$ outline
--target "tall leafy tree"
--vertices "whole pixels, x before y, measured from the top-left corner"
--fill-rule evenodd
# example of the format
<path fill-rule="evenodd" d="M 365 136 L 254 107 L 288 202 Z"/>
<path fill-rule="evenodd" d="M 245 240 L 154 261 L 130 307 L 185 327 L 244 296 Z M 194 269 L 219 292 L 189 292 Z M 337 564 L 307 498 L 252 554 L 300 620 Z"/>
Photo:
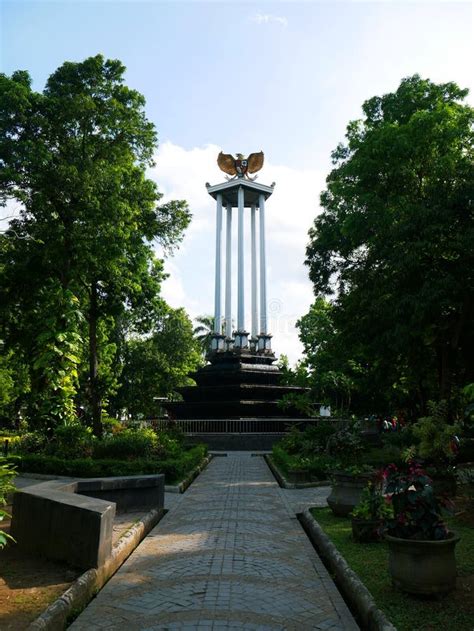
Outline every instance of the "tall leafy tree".
<path fill-rule="evenodd" d="M 162 262 L 154 258 L 152 242 L 158 239 L 165 248 L 171 248 L 179 242 L 190 217 L 185 201 L 159 204 L 161 196 L 154 182 L 146 177 L 157 141 L 155 129 L 144 113 L 144 97 L 124 84 L 124 66 L 118 60 L 106 60 L 100 54 L 81 63 L 65 62 L 49 79 L 43 93 L 33 92 L 27 72 L 16 72 L 10 78 L 0 74 L 0 191 L 3 201 L 11 197 L 22 203 L 21 213 L 5 234 L 3 296 L 8 313 L 4 312 L 4 333 L 7 342 L 27 346 L 26 351 L 41 355 L 51 340 L 44 336 L 44 314 L 58 313 L 53 326 L 57 335 L 51 351 L 71 362 L 88 362 L 88 399 L 95 432 L 100 435 L 104 382 L 101 378 L 101 362 L 113 336 L 114 324 L 126 310 L 136 312 L 145 321 L 156 300 L 164 274 Z M 68 323 L 61 319 L 62 310 L 57 299 L 58 291 L 77 300 L 84 324 L 71 318 Z M 66 343 L 73 335 L 85 341 L 86 349 L 80 358 L 71 354 Z M 37 383 L 57 389 L 46 374 Z M 78 386 L 75 377 L 69 388 L 70 398 Z M 45 282 L 49 288 L 50 301 L 45 298 Z"/>
<path fill-rule="evenodd" d="M 463 101 L 467 93 L 452 82 L 438 85 L 415 75 L 402 81 L 396 92 L 367 100 L 363 106 L 364 118 L 347 125 L 346 141 L 332 153 L 334 168 L 327 179 L 327 187 L 320 197 L 323 211 L 315 220 L 307 250 L 307 261 L 316 294 L 335 294 L 334 320 L 343 342 L 349 349 L 362 346 L 368 368 L 375 366 L 384 377 L 384 391 L 403 393 L 406 401 L 423 408 L 428 397 L 451 398 L 455 386 L 473 380 L 474 254 L 474 110 Z"/>
<path fill-rule="evenodd" d="M 163 302 L 150 331 L 146 336 L 130 335 L 124 340 L 120 355 L 122 366 L 121 382 L 116 395 L 112 399 L 113 407 L 117 414 L 125 413 L 135 417 L 142 415 L 148 417 L 155 417 L 159 411 L 155 397 L 173 398 L 176 388 L 193 383 L 188 374 L 198 368 L 202 363 L 201 347 L 194 335 L 191 321 L 183 309 L 172 309 Z"/>

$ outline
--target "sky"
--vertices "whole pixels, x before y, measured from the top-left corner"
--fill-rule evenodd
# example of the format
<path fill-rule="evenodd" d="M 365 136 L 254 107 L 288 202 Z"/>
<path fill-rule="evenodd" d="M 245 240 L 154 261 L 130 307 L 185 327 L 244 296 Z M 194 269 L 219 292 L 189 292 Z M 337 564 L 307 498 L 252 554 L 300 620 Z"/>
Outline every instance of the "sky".
<path fill-rule="evenodd" d="M 474 27 L 472 2 L 384 0 L 367 2 L 340 0 L 289 2 L 244 2 L 73 0 L 0 0 L 0 71 L 9 74 L 18 68 L 30 71 L 35 89 L 42 90 L 49 75 L 66 60 L 79 61 L 98 53 L 121 60 L 127 68 L 126 83 L 146 95 L 146 115 L 157 127 L 160 142 L 150 177 L 156 180 L 165 199 L 187 199 L 193 218 L 180 250 L 165 262 L 169 275 L 162 293 L 173 307 L 184 306 L 192 317 L 213 313 L 215 232 L 215 202 L 206 192 L 205 183 L 217 184 L 224 179 L 216 164 L 217 152 L 248 154 L 263 149 L 266 162 L 257 180 L 266 185 L 276 181 L 275 192 L 266 204 L 267 238 L 268 306 L 274 350 L 295 362 L 302 353 L 294 323 L 309 309 L 313 296 L 304 261 L 309 228 L 320 210 L 319 197 L 331 166 L 330 152 L 343 140 L 348 121 L 360 118 L 363 100 L 395 90 L 403 77 L 417 73 L 436 82 L 453 81 L 472 90 L 468 100 L 474 105 Z M 246 292 L 250 289 L 248 264 L 246 268 Z"/>

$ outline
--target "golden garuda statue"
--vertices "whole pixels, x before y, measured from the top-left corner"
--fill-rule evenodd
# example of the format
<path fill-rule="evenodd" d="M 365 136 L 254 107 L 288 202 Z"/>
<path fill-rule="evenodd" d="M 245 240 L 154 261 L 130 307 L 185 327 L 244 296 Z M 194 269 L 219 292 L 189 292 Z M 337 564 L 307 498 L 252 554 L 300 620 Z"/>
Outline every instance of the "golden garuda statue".
<path fill-rule="evenodd" d="M 264 154 L 262 151 L 255 153 L 251 153 L 246 159 L 242 153 L 236 153 L 236 159 L 230 154 L 225 154 L 221 151 L 218 156 L 217 163 L 220 169 L 227 174 L 234 177 L 226 179 L 244 178 L 255 181 L 256 177 L 250 179 L 249 175 L 257 172 L 262 168 L 264 161 Z"/>

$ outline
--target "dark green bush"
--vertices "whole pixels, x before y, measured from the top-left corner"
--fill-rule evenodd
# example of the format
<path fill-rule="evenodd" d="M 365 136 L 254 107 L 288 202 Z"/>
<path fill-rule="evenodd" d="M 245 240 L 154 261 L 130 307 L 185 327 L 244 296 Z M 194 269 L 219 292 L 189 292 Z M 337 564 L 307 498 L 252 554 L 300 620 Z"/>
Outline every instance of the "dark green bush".
<path fill-rule="evenodd" d="M 118 459 L 122 460 L 134 458 L 144 458 L 151 457 L 154 453 L 158 444 L 157 436 L 153 430 L 147 429 L 125 429 L 117 433 L 106 436 L 94 445 L 93 456 L 98 459 L 105 458 Z"/>
<path fill-rule="evenodd" d="M 88 457 L 92 455 L 94 437 L 91 428 L 79 423 L 72 423 L 74 424 L 62 425 L 56 427 L 52 436 L 45 446 L 45 453 L 57 456 L 61 458 L 73 458 Z"/>
<path fill-rule="evenodd" d="M 181 453 L 182 447 L 179 440 L 171 436 L 166 432 L 155 433 L 152 429 L 129 428 L 107 436 L 101 440 L 94 443 L 93 454 L 94 459 L 108 458 L 124 460 L 140 458 L 146 458 L 157 457 L 162 459 L 177 456 Z"/>
<path fill-rule="evenodd" d="M 338 430 L 337 426 L 329 421 L 322 421 L 317 424 L 308 425 L 303 432 L 295 427 L 278 443 L 283 446 L 286 452 L 290 454 L 294 454 L 311 455 L 317 453 L 323 453 L 326 449 L 327 443 L 330 437 L 334 435 Z"/>
<path fill-rule="evenodd" d="M 338 467 L 333 458 L 324 454 L 315 454 L 309 457 L 292 454 L 288 454 L 281 443 L 273 446 L 272 455 L 274 461 L 277 465 L 285 474 L 289 474 L 290 472 L 307 471 L 312 478 L 319 480 L 327 479 L 330 471 Z"/>
<path fill-rule="evenodd" d="M 43 452 L 46 448 L 48 440 L 45 434 L 40 432 L 30 432 L 23 434 L 20 438 L 19 443 L 15 447 L 15 451 L 22 454 L 35 453 Z"/>
<path fill-rule="evenodd" d="M 28 454 L 1 458 L 0 462 L 7 462 L 16 466 L 19 472 L 39 473 L 63 476 L 80 477 L 98 477 L 157 474 L 162 473 L 166 476 L 166 483 L 172 483 L 184 478 L 200 463 L 207 453 L 207 447 L 203 445 L 197 445 L 187 451 L 183 451 L 178 457 L 161 459 L 155 457 L 143 458 L 137 458 L 133 460 L 107 459 L 94 459 L 90 458 L 68 459 L 60 458 L 56 456 Z"/>

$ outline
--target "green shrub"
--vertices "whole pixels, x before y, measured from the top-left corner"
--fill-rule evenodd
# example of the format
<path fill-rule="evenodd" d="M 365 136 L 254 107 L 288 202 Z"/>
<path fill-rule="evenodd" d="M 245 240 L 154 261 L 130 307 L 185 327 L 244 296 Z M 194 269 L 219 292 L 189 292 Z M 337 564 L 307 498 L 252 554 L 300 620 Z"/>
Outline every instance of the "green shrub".
<path fill-rule="evenodd" d="M 101 420 L 102 422 L 103 431 L 104 435 L 115 434 L 120 432 L 125 429 L 125 425 L 120 421 L 112 417 L 107 416 L 103 415 Z"/>
<path fill-rule="evenodd" d="M 288 454 L 296 454 L 300 452 L 302 448 L 303 440 L 303 434 L 298 428 L 293 426 L 288 434 L 280 441 L 276 444 L 280 447 Z"/>
<path fill-rule="evenodd" d="M 19 471 L 74 477 L 99 477 L 154 474 L 165 473 L 167 483 L 172 483 L 182 479 L 194 469 L 207 454 L 207 447 L 203 445 L 198 445 L 186 451 L 182 452 L 178 457 L 162 459 L 156 457 L 142 458 L 137 458 L 133 460 L 81 458 L 77 459 L 66 459 L 48 455 L 36 455 L 30 454 L 11 456 L 0 460 L 6 463 L 17 465 Z"/>
<path fill-rule="evenodd" d="M 21 439 L 19 435 L 15 434 L 2 434 L 0 437 L 0 450 L 4 450 L 5 441 L 8 441 L 8 451 L 16 451 L 20 444 Z"/>
<path fill-rule="evenodd" d="M 302 452 L 306 454 L 317 453 L 322 453 L 326 451 L 327 445 L 329 440 L 338 430 L 337 426 L 331 422 L 320 422 L 319 424 L 308 426 L 303 433 L 302 442 Z"/>
<path fill-rule="evenodd" d="M 336 431 L 328 440 L 327 445 L 327 452 L 336 459 L 340 461 L 344 468 L 353 464 L 357 464 L 366 447 L 360 435 L 358 423 L 354 423 Z"/>
<path fill-rule="evenodd" d="M 329 472 L 336 467 L 334 459 L 327 455 L 323 454 L 315 454 L 311 456 L 304 456 L 292 454 L 288 454 L 280 443 L 273 446 L 272 455 L 274 461 L 282 470 L 286 474 L 291 472 L 306 471 L 314 478 L 318 480 L 327 479 Z"/>
<path fill-rule="evenodd" d="M 95 444 L 93 454 L 94 458 L 106 458 L 119 459 L 144 458 L 151 457 L 154 453 L 158 445 L 157 435 L 150 429 L 125 429 L 117 433 L 106 436 Z"/>
<path fill-rule="evenodd" d="M 91 428 L 86 426 L 81 423 L 74 423 L 66 425 L 61 425 L 55 428 L 52 438 L 47 444 L 45 448 L 45 453 L 57 456 L 61 458 L 68 458 L 87 457 L 92 454 L 94 437 Z"/>
<path fill-rule="evenodd" d="M 44 452 L 46 448 L 48 440 L 45 434 L 41 432 L 29 432 L 22 435 L 18 444 L 14 450 L 21 454 L 27 454 L 31 453 L 35 454 Z"/>
<path fill-rule="evenodd" d="M 6 462 L 0 464 L 0 506 L 5 506 L 7 502 L 7 496 L 15 491 L 15 487 L 12 481 L 16 474 L 15 470 L 10 463 Z M 0 549 L 4 547 L 7 544 L 8 540 L 14 541 L 10 535 L 1 530 L 0 531 Z M 6 517 L 10 516 L 8 513 L 0 508 L 0 523 Z"/>
<path fill-rule="evenodd" d="M 461 432 L 461 425 L 458 423 L 450 423 L 448 419 L 448 405 L 446 401 L 441 401 L 437 403 L 428 401 L 429 415 L 418 420 L 413 427 L 413 433 L 419 440 L 418 453 L 422 458 L 434 463 L 443 463 L 454 459 L 456 455 L 456 450 L 454 446 L 453 438 Z"/>
<path fill-rule="evenodd" d="M 377 469 L 390 463 L 400 464 L 404 461 L 403 457 L 403 453 L 401 449 L 393 445 L 386 445 L 380 449 L 381 448 L 372 447 L 362 454 L 360 461 L 363 464 L 371 465 Z"/>
<path fill-rule="evenodd" d="M 332 422 L 322 421 L 320 423 L 309 425 L 302 432 L 296 427 L 292 427 L 291 431 L 278 443 L 284 448 L 287 453 L 292 454 L 312 455 L 316 453 L 321 453 L 325 452 L 328 441 L 339 429 Z"/>
<path fill-rule="evenodd" d="M 7 496 L 15 491 L 15 487 L 13 483 L 13 479 L 16 475 L 16 472 L 12 464 L 8 462 L 0 463 L 0 506 L 4 506 L 7 501 Z"/>

